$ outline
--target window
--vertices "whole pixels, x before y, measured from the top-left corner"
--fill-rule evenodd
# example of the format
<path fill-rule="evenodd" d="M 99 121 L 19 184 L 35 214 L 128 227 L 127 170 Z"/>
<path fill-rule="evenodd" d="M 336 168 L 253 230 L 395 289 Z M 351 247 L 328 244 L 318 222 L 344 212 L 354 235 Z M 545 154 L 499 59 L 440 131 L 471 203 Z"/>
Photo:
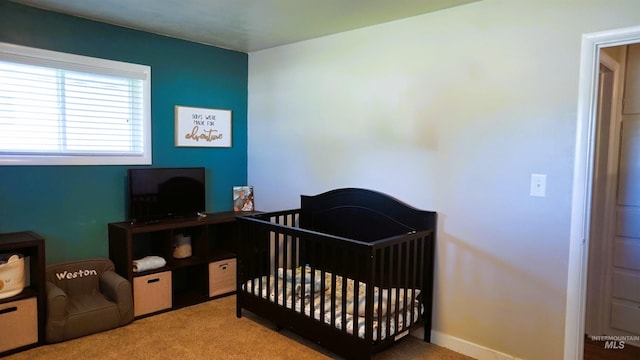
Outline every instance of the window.
<path fill-rule="evenodd" d="M 132 165 L 151 164 L 150 75 L 150 66 L 113 61 L 0 43 L 0 165 Z"/>

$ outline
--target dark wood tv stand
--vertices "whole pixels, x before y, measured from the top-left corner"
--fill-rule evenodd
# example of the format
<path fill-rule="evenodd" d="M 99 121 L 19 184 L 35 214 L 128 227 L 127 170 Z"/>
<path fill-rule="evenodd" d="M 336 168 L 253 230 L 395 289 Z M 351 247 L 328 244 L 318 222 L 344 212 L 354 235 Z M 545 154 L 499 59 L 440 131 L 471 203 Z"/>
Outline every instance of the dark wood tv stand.
<path fill-rule="evenodd" d="M 134 316 L 140 317 L 195 304 L 219 297 L 231 294 L 235 291 L 236 266 L 235 259 L 237 235 L 236 216 L 251 213 L 240 213 L 231 212 L 210 213 L 200 217 L 169 219 L 148 223 L 127 221 L 108 224 L 109 244 L 109 254 L 116 267 L 116 271 L 132 283 L 134 295 Z M 159 268 L 138 272 L 133 270 L 133 261 L 148 256 L 160 256 L 166 261 L 166 265 Z M 179 259 L 173 257 L 175 238 L 180 234 L 191 237 L 191 256 Z"/>

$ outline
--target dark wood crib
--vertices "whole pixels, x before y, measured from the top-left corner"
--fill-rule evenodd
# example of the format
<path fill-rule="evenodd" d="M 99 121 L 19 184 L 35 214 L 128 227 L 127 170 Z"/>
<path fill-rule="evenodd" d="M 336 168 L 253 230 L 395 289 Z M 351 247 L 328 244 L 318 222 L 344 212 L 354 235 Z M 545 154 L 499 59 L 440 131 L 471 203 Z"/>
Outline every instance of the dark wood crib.
<path fill-rule="evenodd" d="M 365 189 L 344 188 L 313 196 L 301 196 L 301 209 L 265 213 L 238 217 L 240 236 L 238 247 L 237 300 L 237 316 L 241 317 L 244 309 L 272 322 L 279 328 L 289 329 L 346 358 L 368 358 L 402 338 L 415 328 L 424 327 L 424 341 L 430 341 L 435 236 L 436 232 L 436 213 L 416 209 L 385 194 Z"/>

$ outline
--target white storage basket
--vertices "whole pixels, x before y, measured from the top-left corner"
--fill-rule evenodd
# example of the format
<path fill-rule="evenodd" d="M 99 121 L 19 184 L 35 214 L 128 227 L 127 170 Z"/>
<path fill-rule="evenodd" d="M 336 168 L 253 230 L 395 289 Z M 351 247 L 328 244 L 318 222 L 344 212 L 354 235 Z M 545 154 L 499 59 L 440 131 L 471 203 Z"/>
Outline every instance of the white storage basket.
<path fill-rule="evenodd" d="M 11 297 L 21 293 L 24 289 L 25 277 L 24 272 L 25 268 L 24 261 L 24 257 L 20 254 L 0 254 L 0 299 Z"/>

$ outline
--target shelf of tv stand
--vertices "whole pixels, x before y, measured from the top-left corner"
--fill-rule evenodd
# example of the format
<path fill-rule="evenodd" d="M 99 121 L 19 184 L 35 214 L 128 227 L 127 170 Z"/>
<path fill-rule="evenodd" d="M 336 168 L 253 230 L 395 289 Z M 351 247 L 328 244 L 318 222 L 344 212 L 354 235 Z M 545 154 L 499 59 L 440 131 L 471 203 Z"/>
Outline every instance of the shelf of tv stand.
<path fill-rule="evenodd" d="M 235 258 L 237 237 L 236 216 L 252 213 L 227 212 L 209 213 L 204 216 L 185 218 L 174 218 L 153 222 L 123 221 L 109 224 L 109 248 L 110 256 L 116 267 L 116 271 L 133 283 L 134 278 L 139 278 L 156 274 L 171 273 L 171 291 L 172 307 L 161 311 L 165 311 L 191 305 L 211 299 L 209 295 L 209 263 Z M 172 257 L 172 242 L 175 236 L 181 233 L 191 234 L 192 255 L 188 258 L 178 259 Z M 160 268 L 133 273 L 133 260 L 152 255 L 164 257 L 166 265 Z"/>

